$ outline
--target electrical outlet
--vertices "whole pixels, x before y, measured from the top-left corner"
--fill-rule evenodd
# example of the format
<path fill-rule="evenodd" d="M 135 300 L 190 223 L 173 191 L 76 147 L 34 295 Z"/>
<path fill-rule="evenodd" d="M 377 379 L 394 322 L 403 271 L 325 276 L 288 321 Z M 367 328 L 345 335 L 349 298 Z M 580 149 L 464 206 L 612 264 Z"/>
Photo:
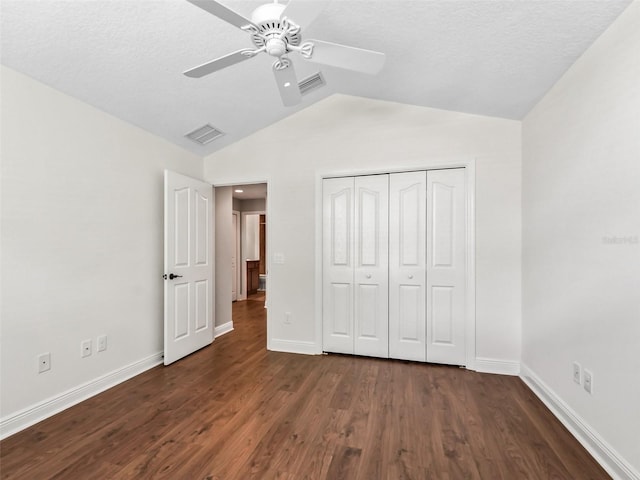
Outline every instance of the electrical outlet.
<path fill-rule="evenodd" d="M 578 362 L 574 362 L 573 365 L 573 379 L 575 383 L 580 384 L 581 384 L 581 366 Z"/>
<path fill-rule="evenodd" d="M 51 357 L 49 352 L 42 354 L 38 356 L 38 373 L 42 373 L 50 370 L 51 366 Z"/>
<path fill-rule="evenodd" d="M 92 343 L 91 339 L 88 339 L 81 342 L 81 356 L 83 357 L 87 357 L 91 355 L 92 353 Z"/>
<path fill-rule="evenodd" d="M 285 315 L 284 324 L 288 325 L 291 324 L 291 312 L 285 312 Z"/>
<path fill-rule="evenodd" d="M 106 335 L 102 335 L 98 337 L 97 338 L 97 351 L 100 352 L 105 351 L 107 348 L 107 337 Z"/>
<path fill-rule="evenodd" d="M 593 377 L 591 372 L 585 369 L 584 372 L 584 382 L 583 386 L 585 390 L 586 391 L 590 394 L 594 393 L 593 392 Z"/>

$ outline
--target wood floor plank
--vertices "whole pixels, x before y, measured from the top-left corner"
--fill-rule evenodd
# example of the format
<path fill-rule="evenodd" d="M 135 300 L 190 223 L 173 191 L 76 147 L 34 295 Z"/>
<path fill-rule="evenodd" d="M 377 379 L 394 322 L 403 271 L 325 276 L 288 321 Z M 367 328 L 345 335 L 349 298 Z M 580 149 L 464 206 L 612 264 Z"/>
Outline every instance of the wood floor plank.
<path fill-rule="evenodd" d="M 234 304 L 234 331 L 215 340 L 214 344 L 168 367 L 157 367 L 0 442 L 0 479 L 65 479 L 88 478 L 128 479 L 289 480 L 360 480 L 565 479 L 598 480 L 610 478 L 519 378 L 477 373 L 454 367 L 339 355 L 306 356 L 267 351 L 264 302 L 250 300 Z"/>

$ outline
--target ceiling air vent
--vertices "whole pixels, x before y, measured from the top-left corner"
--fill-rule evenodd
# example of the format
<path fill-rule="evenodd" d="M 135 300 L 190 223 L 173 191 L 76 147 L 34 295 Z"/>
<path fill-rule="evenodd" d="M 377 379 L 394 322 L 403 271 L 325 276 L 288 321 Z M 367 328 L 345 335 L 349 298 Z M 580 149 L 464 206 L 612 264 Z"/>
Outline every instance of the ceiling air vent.
<path fill-rule="evenodd" d="M 224 135 L 224 133 L 208 124 L 207 124 L 185 135 L 189 139 L 201 145 L 207 144 L 220 137 Z"/>
<path fill-rule="evenodd" d="M 315 74 L 302 80 L 298 83 L 299 89 L 302 95 L 304 95 L 317 88 L 324 86 L 325 82 L 323 77 L 320 72 Z"/>

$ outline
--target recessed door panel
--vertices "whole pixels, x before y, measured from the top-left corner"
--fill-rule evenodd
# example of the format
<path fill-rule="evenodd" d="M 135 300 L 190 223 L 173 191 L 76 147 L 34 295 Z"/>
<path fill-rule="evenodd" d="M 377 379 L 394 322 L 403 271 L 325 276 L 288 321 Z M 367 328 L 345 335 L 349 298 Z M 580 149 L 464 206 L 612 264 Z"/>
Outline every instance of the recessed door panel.
<path fill-rule="evenodd" d="M 189 300 L 190 293 L 189 284 L 185 283 L 175 285 L 173 293 L 174 297 L 174 329 L 173 336 L 174 340 L 178 340 L 189 335 L 189 319 L 190 315 Z"/>
<path fill-rule="evenodd" d="M 431 291 L 431 302 L 430 306 L 432 322 L 431 323 L 433 344 L 444 345 L 453 345 L 454 336 L 453 333 L 454 328 L 453 305 L 453 295 L 454 287 L 446 286 L 432 286 Z"/>
<path fill-rule="evenodd" d="M 207 328 L 209 323 L 209 294 L 210 286 L 208 280 L 201 280 L 196 282 L 195 283 L 195 331 L 197 332 Z"/>
<path fill-rule="evenodd" d="M 330 197 L 331 207 L 331 240 L 330 245 L 332 261 L 333 265 L 345 266 L 350 265 L 352 226 L 352 212 L 351 208 L 353 192 L 351 187 L 342 189 Z"/>
<path fill-rule="evenodd" d="M 358 190 L 358 229 L 360 233 L 356 247 L 359 255 L 359 262 L 360 266 L 376 266 L 379 261 L 379 243 L 380 239 L 378 234 L 380 217 L 380 192 L 373 191 L 361 186 Z"/>
<path fill-rule="evenodd" d="M 204 266 L 208 264 L 209 243 L 212 241 L 208 236 L 210 219 L 209 203 L 209 199 L 200 192 L 196 191 L 195 194 L 195 215 L 196 219 L 195 230 L 195 265 Z"/>
<path fill-rule="evenodd" d="M 357 328 L 357 337 L 361 339 L 363 338 L 376 339 L 379 335 L 379 321 L 378 319 L 379 313 L 376 307 L 378 303 L 379 287 L 376 285 L 358 285 L 358 302 L 359 320 Z"/>
<path fill-rule="evenodd" d="M 425 236 L 426 214 L 426 171 L 390 174 L 389 218 L 389 356 L 393 358 L 421 361 L 426 361 L 425 336 L 426 321 L 425 312 L 425 270 L 426 240 Z"/>
<path fill-rule="evenodd" d="M 185 267 L 189 265 L 190 251 L 190 234 L 189 230 L 190 224 L 189 212 L 190 208 L 190 188 L 181 188 L 173 192 L 175 211 L 175 215 L 174 220 L 175 224 L 174 237 L 174 262 L 173 266 L 180 267 Z"/>
<path fill-rule="evenodd" d="M 466 361 L 465 353 L 466 291 L 466 263 L 465 259 L 466 245 L 466 216 L 465 169 L 450 169 L 427 172 L 427 317 L 427 358 L 429 362 L 464 365 Z"/>
<path fill-rule="evenodd" d="M 343 336 L 351 338 L 352 334 L 352 316 L 351 312 L 352 308 L 352 290 L 350 284 L 341 284 L 333 283 L 330 287 L 331 303 L 333 308 L 331 314 L 332 321 L 331 326 L 331 335 L 338 336 Z"/>
<path fill-rule="evenodd" d="M 455 186 L 448 185 L 438 182 L 433 182 L 432 187 L 433 221 L 430 233 L 433 247 L 432 252 L 432 265 L 435 267 L 452 267 L 454 252 L 454 232 Z"/>
<path fill-rule="evenodd" d="M 399 222 L 398 229 L 394 234 L 398 237 L 399 249 L 399 257 L 398 262 L 400 266 L 407 267 L 416 267 L 424 256 L 424 236 L 420 230 L 424 225 L 424 208 L 420 208 L 425 196 L 425 182 L 423 181 L 424 172 L 419 172 L 409 175 L 419 177 L 417 182 L 411 184 L 397 192 L 399 207 L 398 218 Z"/>
<path fill-rule="evenodd" d="M 399 285 L 399 324 L 400 328 L 399 337 L 400 341 L 414 344 L 418 343 L 424 345 L 424 321 L 425 317 L 422 308 L 424 305 L 424 292 L 422 287 L 414 285 Z"/>

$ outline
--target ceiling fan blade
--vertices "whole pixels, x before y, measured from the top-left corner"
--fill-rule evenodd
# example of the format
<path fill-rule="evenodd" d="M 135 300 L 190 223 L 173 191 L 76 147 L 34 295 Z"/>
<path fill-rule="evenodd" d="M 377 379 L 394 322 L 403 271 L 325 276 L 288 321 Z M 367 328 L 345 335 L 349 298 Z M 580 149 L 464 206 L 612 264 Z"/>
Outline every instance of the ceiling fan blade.
<path fill-rule="evenodd" d="M 250 20 L 218 2 L 214 0 L 186 0 L 189 2 L 212 14 L 229 23 L 239 28 L 240 28 L 250 25 L 256 26 Z"/>
<path fill-rule="evenodd" d="M 251 58 L 252 57 L 243 53 L 247 49 L 242 49 L 198 66 L 184 72 L 184 75 L 193 78 L 200 78 L 204 76 Z"/>
<path fill-rule="evenodd" d="M 286 17 L 290 19 L 300 26 L 305 27 L 311 24 L 327 6 L 330 0 L 290 0 L 281 15 L 281 18 Z"/>
<path fill-rule="evenodd" d="M 282 100 L 284 106 L 293 106 L 299 104 L 301 101 L 302 96 L 299 89 L 297 77 L 292 63 L 289 60 L 289 65 L 285 68 L 281 69 L 277 69 L 274 63 L 273 70 L 275 79 L 279 89 Z"/>
<path fill-rule="evenodd" d="M 383 67 L 385 60 L 385 55 L 384 53 L 347 46 L 319 40 L 307 40 L 314 45 L 312 55 L 308 60 L 312 62 L 374 75 L 378 73 Z"/>

